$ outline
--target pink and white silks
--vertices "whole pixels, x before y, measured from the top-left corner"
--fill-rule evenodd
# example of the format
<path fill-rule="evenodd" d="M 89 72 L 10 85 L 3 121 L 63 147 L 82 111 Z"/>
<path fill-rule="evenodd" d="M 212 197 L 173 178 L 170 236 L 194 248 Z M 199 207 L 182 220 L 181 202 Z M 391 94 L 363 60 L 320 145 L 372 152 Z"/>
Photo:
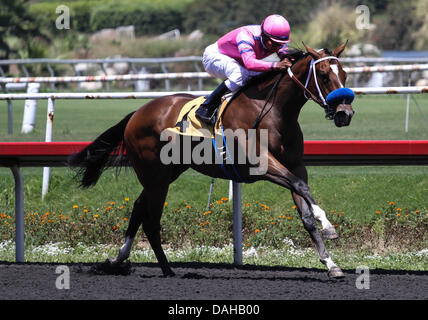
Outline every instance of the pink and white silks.
<path fill-rule="evenodd" d="M 266 49 L 262 41 L 262 31 L 260 25 L 251 25 L 241 27 L 231 31 L 219 39 L 216 43 L 212 44 L 205 49 L 203 56 L 203 64 L 206 71 L 215 77 L 225 80 L 225 84 L 232 92 L 236 92 L 240 88 L 251 78 L 263 72 L 269 71 L 275 68 L 277 62 L 271 62 L 263 61 L 262 59 L 274 53 Z M 276 51 L 279 55 L 288 53 L 288 45 L 285 43 Z"/>

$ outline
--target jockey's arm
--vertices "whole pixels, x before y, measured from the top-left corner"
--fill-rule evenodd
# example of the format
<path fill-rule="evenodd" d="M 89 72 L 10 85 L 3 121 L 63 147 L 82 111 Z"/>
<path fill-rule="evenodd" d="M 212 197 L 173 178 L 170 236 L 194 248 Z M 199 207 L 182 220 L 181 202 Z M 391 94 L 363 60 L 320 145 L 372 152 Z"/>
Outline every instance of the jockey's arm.
<path fill-rule="evenodd" d="M 241 33 L 237 38 L 239 52 L 241 56 L 243 62 L 246 68 L 251 71 L 264 72 L 273 70 L 278 69 L 282 70 L 286 67 L 291 66 L 291 63 L 284 65 L 285 62 L 269 62 L 261 60 L 256 58 L 255 50 L 254 49 L 255 43 L 252 37 L 246 37 L 245 33 Z M 288 52 L 288 48 L 286 44 L 285 44 L 279 48 L 277 52 L 278 56 L 282 59 Z"/>
<path fill-rule="evenodd" d="M 264 72 L 274 70 L 277 68 L 277 62 L 269 62 L 257 59 L 254 50 L 248 49 L 250 51 L 243 52 L 243 54 L 241 50 L 241 56 L 243 61 L 246 68 L 251 71 Z"/>
<path fill-rule="evenodd" d="M 241 32 L 236 38 L 237 43 L 238 45 L 238 49 L 245 67 L 251 71 L 264 72 L 274 70 L 276 67 L 276 62 L 269 62 L 261 60 L 256 58 L 255 48 L 256 44 L 254 40 L 252 35 L 250 35 L 245 32 Z"/>

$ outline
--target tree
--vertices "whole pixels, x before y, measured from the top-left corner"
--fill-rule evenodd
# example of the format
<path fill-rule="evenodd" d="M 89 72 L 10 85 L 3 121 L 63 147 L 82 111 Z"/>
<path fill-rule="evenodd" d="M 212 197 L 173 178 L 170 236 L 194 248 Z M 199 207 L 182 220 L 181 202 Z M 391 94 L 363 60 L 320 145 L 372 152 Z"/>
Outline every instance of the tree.
<path fill-rule="evenodd" d="M 274 0 L 261 2 L 260 0 L 197 0 L 189 8 L 186 18 L 185 24 L 187 33 L 197 28 L 208 34 L 220 36 L 233 29 L 244 25 L 253 24 L 260 24 L 265 17 L 271 14 L 280 14 L 287 18 L 291 25 L 292 31 L 295 26 L 307 23 L 310 19 L 309 13 L 318 6 L 318 0 L 309 0 L 305 1 L 297 0 L 290 0 L 286 1 L 280 0 Z"/>
<path fill-rule="evenodd" d="M 35 50 L 32 45 L 34 40 L 43 40 L 48 41 L 48 38 L 41 31 L 34 18 L 28 13 L 28 0 L 2 0 L 0 4 L 0 59 L 9 59 L 23 50 L 31 56 L 31 52 Z"/>

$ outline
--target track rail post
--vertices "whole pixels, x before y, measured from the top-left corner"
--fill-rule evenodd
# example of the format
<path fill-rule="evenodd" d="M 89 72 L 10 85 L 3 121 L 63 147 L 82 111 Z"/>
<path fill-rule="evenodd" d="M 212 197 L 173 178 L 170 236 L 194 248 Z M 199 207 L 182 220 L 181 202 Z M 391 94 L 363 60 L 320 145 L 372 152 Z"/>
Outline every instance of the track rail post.
<path fill-rule="evenodd" d="M 242 225 L 241 190 L 241 184 L 233 181 L 233 228 L 234 250 L 234 265 L 242 265 Z"/>
<path fill-rule="evenodd" d="M 15 214 L 16 236 L 15 244 L 16 248 L 15 254 L 16 258 L 16 262 L 24 262 L 24 189 L 22 173 L 18 166 L 14 166 L 10 168 L 14 176 L 15 184 Z"/>

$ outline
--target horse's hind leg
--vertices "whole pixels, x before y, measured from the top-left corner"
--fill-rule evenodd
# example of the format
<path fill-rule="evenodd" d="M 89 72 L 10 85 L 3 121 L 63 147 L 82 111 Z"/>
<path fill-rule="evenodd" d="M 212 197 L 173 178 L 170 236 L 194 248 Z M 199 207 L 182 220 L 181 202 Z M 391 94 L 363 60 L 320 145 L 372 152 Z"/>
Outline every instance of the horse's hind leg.
<path fill-rule="evenodd" d="M 160 220 L 168 188 L 168 184 L 154 188 L 145 188 L 137 200 L 135 201 L 128 228 L 125 234 L 125 244 L 120 248 L 118 256 L 112 262 L 120 263 L 128 258 L 130 253 L 133 242 L 140 225 L 143 224 L 143 229 L 157 258 L 164 275 L 173 277 L 174 273 L 168 265 L 168 262 L 161 246 L 160 233 Z"/>
<path fill-rule="evenodd" d="M 142 218 L 143 229 L 148 239 L 163 272 L 164 276 L 173 276 L 175 275 L 169 266 L 161 244 L 160 232 L 161 228 L 160 223 L 162 213 L 169 185 L 164 184 L 149 189 L 145 189 L 147 197 L 145 197 L 146 210 L 143 215 Z"/>
<path fill-rule="evenodd" d="M 142 218 L 144 214 L 145 207 L 144 202 L 144 189 L 143 191 L 134 203 L 133 209 L 131 215 L 126 233 L 125 234 L 125 242 L 121 248 L 120 248 L 118 256 L 111 261 L 114 262 L 121 263 L 129 257 L 134 239 L 137 232 L 142 222 Z"/>

